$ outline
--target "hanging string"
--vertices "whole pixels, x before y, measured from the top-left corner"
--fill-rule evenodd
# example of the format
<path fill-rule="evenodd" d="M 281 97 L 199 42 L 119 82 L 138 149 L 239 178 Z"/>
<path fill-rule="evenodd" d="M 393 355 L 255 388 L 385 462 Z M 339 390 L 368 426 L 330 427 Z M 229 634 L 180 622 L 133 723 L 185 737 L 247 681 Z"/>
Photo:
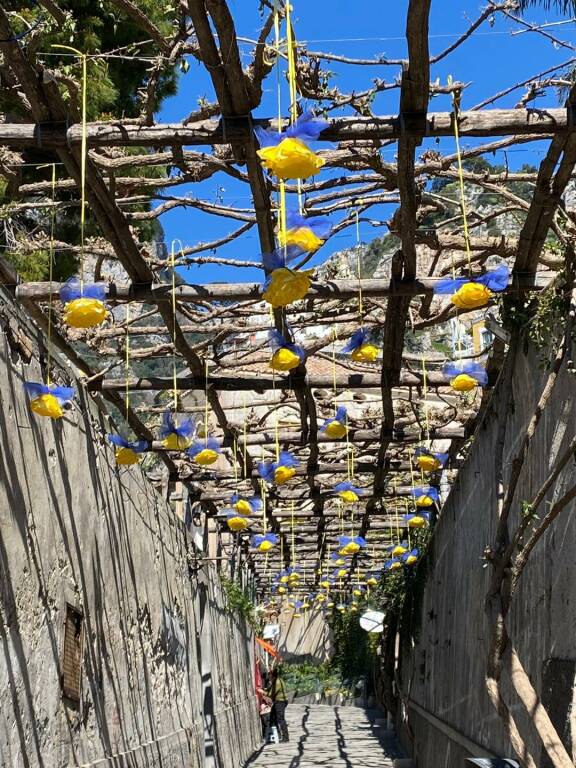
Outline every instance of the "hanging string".
<path fill-rule="evenodd" d="M 461 152 L 460 148 L 458 119 L 461 95 L 459 91 L 453 91 L 452 96 L 452 100 L 454 115 L 454 134 L 456 147 L 460 195 L 460 202 L 463 220 L 464 237 L 469 269 L 471 268 L 471 251 L 467 215 L 467 210 L 465 196 L 465 190 Z M 450 85 L 453 79 L 449 77 L 448 81 Z M 454 276 L 454 266 L 453 268 L 453 278 Z"/>
<path fill-rule="evenodd" d="M 291 563 L 293 567 L 295 564 L 295 522 L 294 518 L 295 510 L 295 505 L 293 500 L 291 503 Z"/>
<path fill-rule="evenodd" d="M 55 230 L 56 208 L 55 204 L 56 184 L 56 166 L 53 162 L 51 165 L 51 183 L 52 201 L 50 231 L 49 256 L 49 307 L 48 312 L 47 343 L 47 385 L 51 386 L 51 361 L 52 345 L 51 341 L 52 335 L 52 314 L 53 310 L 52 303 L 52 298 L 53 292 L 52 288 L 54 259 L 54 242 Z"/>
<path fill-rule="evenodd" d="M 126 328 L 125 347 L 125 380 L 126 384 L 125 391 L 125 417 L 127 423 L 128 421 L 129 410 L 130 392 L 129 382 L 130 372 L 130 336 L 129 332 L 130 310 L 129 301 L 126 305 L 126 317 L 125 324 Z"/>
<path fill-rule="evenodd" d="M 244 390 L 243 395 L 243 474 L 245 480 L 248 476 L 247 473 L 247 410 L 246 397 L 246 393 Z"/>
<path fill-rule="evenodd" d="M 82 69 L 81 98 L 81 119 L 82 123 L 81 146 L 81 171 L 80 175 L 81 199 L 80 222 L 80 283 L 82 288 L 84 280 L 84 244 L 86 200 L 85 196 L 86 182 L 87 138 L 87 58 L 85 54 L 77 49 L 67 45 L 58 44 L 54 44 L 50 47 L 69 50 L 74 53 L 80 58 Z"/>
<path fill-rule="evenodd" d="M 275 406 L 275 419 L 274 423 L 275 437 L 275 446 L 276 462 L 278 462 L 280 454 L 279 437 L 279 421 L 278 408 L 276 402 L 276 389 L 275 372 L 274 368 L 272 372 L 273 384 L 273 398 Z"/>
<path fill-rule="evenodd" d="M 292 125 L 297 120 L 298 114 L 297 104 L 298 98 L 296 59 L 297 50 L 295 42 L 293 28 L 291 20 L 291 6 L 289 2 L 286 2 L 286 20 L 287 42 L 288 75 L 290 98 L 290 117 Z M 297 179 L 298 201 L 298 207 L 301 215 L 303 211 L 301 179 Z"/>
<path fill-rule="evenodd" d="M 356 233 L 357 245 L 356 249 L 357 261 L 358 294 L 358 307 L 360 326 L 363 327 L 363 307 L 362 284 L 362 276 L 360 250 L 360 238 L 359 221 L 358 210 L 355 211 L 356 223 Z"/>
<path fill-rule="evenodd" d="M 431 449 L 430 430 L 429 415 L 427 398 L 428 392 L 426 360 L 422 359 L 423 393 L 423 405 L 425 421 L 425 432 L 427 444 L 426 448 Z"/>
<path fill-rule="evenodd" d="M 205 445 L 207 445 L 208 439 L 208 431 L 209 411 L 208 388 L 208 360 L 206 359 L 204 360 L 205 368 L 205 401 L 204 424 L 204 433 Z M 236 460 L 234 463 L 236 464 Z"/>
<path fill-rule="evenodd" d="M 173 384 L 173 410 L 175 413 L 178 409 L 178 393 L 177 370 L 176 347 L 176 283 L 175 260 L 175 240 L 172 240 L 171 247 L 171 287 L 172 323 L 172 362 Z"/>

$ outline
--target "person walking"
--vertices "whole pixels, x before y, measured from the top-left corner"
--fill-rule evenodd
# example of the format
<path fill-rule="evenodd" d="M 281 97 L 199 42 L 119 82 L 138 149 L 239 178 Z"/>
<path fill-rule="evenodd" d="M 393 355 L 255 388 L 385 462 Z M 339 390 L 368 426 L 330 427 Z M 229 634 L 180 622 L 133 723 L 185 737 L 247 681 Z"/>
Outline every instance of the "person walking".
<path fill-rule="evenodd" d="M 272 701 L 272 718 L 279 732 L 281 742 L 289 742 L 289 737 L 288 728 L 285 717 L 285 714 L 288 703 L 285 686 L 281 676 L 281 668 L 275 667 L 271 672 L 270 698 Z"/>

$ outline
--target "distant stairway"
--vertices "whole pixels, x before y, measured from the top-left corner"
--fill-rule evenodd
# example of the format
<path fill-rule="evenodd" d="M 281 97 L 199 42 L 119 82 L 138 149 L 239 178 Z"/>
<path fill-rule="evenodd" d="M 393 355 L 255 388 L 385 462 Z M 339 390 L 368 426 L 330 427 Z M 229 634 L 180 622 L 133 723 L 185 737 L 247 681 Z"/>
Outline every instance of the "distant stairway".
<path fill-rule="evenodd" d="M 394 758 L 402 756 L 393 737 L 379 734 L 385 730 L 373 724 L 367 711 L 358 708 L 320 705 L 301 706 L 292 704 L 287 707 L 286 716 L 291 740 L 287 743 L 267 744 L 257 751 L 244 766 L 252 768 L 393 768 Z"/>

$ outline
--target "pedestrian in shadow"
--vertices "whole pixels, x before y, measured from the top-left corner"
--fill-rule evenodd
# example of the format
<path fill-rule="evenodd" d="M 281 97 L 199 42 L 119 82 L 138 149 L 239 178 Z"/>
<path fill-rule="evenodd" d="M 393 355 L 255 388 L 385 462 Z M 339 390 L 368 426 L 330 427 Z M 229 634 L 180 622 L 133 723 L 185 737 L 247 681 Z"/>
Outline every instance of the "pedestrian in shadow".
<path fill-rule="evenodd" d="M 285 714 L 288 703 L 285 685 L 282 679 L 281 667 L 276 666 L 271 670 L 271 682 L 269 691 L 272 704 L 272 723 L 275 724 L 279 732 L 281 742 L 289 742 L 289 737 L 288 728 L 285 717 Z"/>

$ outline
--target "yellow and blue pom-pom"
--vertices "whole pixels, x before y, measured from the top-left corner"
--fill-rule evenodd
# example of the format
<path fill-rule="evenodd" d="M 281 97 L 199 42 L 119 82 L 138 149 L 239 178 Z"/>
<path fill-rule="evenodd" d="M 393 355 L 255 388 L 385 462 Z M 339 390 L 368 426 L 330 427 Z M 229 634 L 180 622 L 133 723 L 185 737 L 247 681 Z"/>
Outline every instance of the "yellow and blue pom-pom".
<path fill-rule="evenodd" d="M 360 496 L 365 495 L 365 490 L 355 486 L 351 481 L 347 481 L 336 484 L 333 489 L 334 494 L 335 493 L 347 503 L 354 503 L 359 501 Z"/>
<path fill-rule="evenodd" d="M 406 565 L 409 566 L 413 565 L 417 562 L 419 554 L 419 549 L 413 549 L 410 551 L 405 553 L 401 558 L 402 562 Z"/>
<path fill-rule="evenodd" d="M 263 462 L 259 464 L 258 471 L 261 477 L 267 482 L 271 484 L 283 485 L 295 476 L 296 472 L 296 468 L 300 463 L 289 451 L 281 451 L 277 462 Z"/>
<path fill-rule="evenodd" d="M 425 528 L 429 525 L 430 517 L 428 513 L 424 512 L 419 512 L 416 514 L 412 514 L 404 515 L 404 522 L 407 527 L 415 529 Z"/>
<path fill-rule="evenodd" d="M 509 281 L 509 270 L 506 264 L 501 264 L 495 269 L 478 276 L 449 278 L 439 281 L 434 290 L 434 294 L 451 294 L 451 302 L 460 309 L 469 310 L 479 308 L 486 305 L 495 293 L 504 291 Z"/>
<path fill-rule="evenodd" d="M 234 494 L 231 498 L 231 503 L 234 509 L 239 513 L 246 516 L 254 514 L 262 510 L 263 506 L 262 500 L 258 497 L 249 497 L 251 498 L 242 497 L 238 494 Z"/>
<path fill-rule="evenodd" d="M 265 534 L 257 534 L 252 538 L 251 543 L 252 548 L 265 553 L 270 551 L 278 542 L 278 536 L 275 534 L 270 532 Z"/>
<path fill-rule="evenodd" d="M 443 372 L 449 379 L 450 386 L 456 391 L 461 392 L 468 392 L 479 386 L 485 387 L 488 382 L 488 377 L 484 368 L 477 362 L 470 361 L 466 362 L 451 362 L 446 364 L 443 369 Z"/>
<path fill-rule="evenodd" d="M 339 541 L 338 554 L 345 556 L 350 556 L 355 554 L 367 546 L 367 542 L 363 537 L 357 536 L 353 537 L 347 536 L 340 536 Z"/>
<path fill-rule="evenodd" d="M 26 382 L 24 385 L 26 391 L 30 398 L 29 407 L 36 415 L 56 419 L 60 419 L 63 415 L 63 406 L 73 399 L 75 392 L 74 388 L 55 386 L 55 387 L 36 382 Z"/>
<path fill-rule="evenodd" d="M 233 512 L 230 512 L 227 517 L 227 524 L 230 530 L 234 532 L 240 532 L 245 530 L 249 525 L 249 521 L 244 517 Z"/>
<path fill-rule="evenodd" d="M 115 434 L 108 434 L 107 438 L 115 446 L 115 455 L 116 463 L 121 466 L 130 466 L 138 463 L 140 459 L 140 454 L 144 452 L 148 449 L 148 445 L 147 441 L 130 441 L 119 435 Z"/>
<path fill-rule="evenodd" d="M 305 354 L 304 350 L 301 346 L 293 344 L 285 340 L 280 332 L 272 329 L 269 333 L 269 343 L 275 350 L 269 364 L 272 369 L 280 372 L 284 372 L 292 370 L 300 365 L 305 360 Z"/>
<path fill-rule="evenodd" d="M 107 314 L 107 310 L 104 301 L 106 294 L 106 287 L 105 283 L 84 284 L 77 278 L 70 278 L 60 290 L 60 298 L 64 305 L 64 322 L 69 326 L 82 329 L 97 326 L 104 322 Z"/>
<path fill-rule="evenodd" d="M 423 487 L 411 489 L 411 494 L 415 501 L 417 507 L 430 507 L 435 503 L 439 503 L 439 494 L 437 488 L 431 487 Z"/>
<path fill-rule="evenodd" d="M 361 362 L 368 363 L 373 362 L 377 359 L 379 351 L 377 347 L 367 341 L 367 332 L 363 329 L 358 329 L 352 336 L 348 342 L 341 350 L 346 353 L 350 353 L 352 358 L 356 362 Z"/>
<path fill-rule="evenodd" d="M 160 431 L 160 435 L 164 449 L 172 451 L 182 451 L 189 447 L 192 441 L 194 430 L 194 426 L 192 420 L 188 418 L 183 420 L 178 426 L 176 423 L 174 417 L 170 411 L 165 411 L 163 415 L 163 419 Z"/>
<path fill-rule="evenodd" d="M 195 463 L 201 466 L 208 466 L 214 464 L 218 459 L 220 455 L 220 443 L 214 438 L 204 438 L 195 442 L 186 452 L 189 457 L 193 459 Z"/>
<path fill-rule="evenodd" d="M 386 550 L 387 554 L 394 558 L 398 557 L 404 554 L 408 551 L 408 546 L 407 542 L 402 542 L 402 543 L 390 545 Z"/>
<path fill-rule="evenodd" d="M 347 412 L 345 407 L 341 406 L 337 410 L 336 414 L 332 419 L 327 419 L 320 430 L 330 437 L 336 439 L 341 439 L 347 434 Z"/>
<path fill-rule="evenodd" d="M 317 174 L 325 163 L 324 159 L 317 156 L 315 152 L 308 147 L 306 141 L 315 140 L 328 125 L 326 121 L 313 117 L 309 112 L 299 118 L 295 123 L 283 133 L 268 131 L 258 128 L 255 131 L 261 147 L 257 152 L 264 167 L 280 179 L 304 179 Z"/>
<path fill-rule="evenodd" d="M 288 246 L 292 246 L 299 249 L 303 253 L 313 253 L 321 247 L 330 234 L 331 230 L 331 225 L 329 221 L 326 217 L 315 217 L 305 218 L 299 212 L 289 211 L 286 218 L 286 230 L 278 232 L 278 242 L 281 247 Z"/>
<path fill-rule="evenodd" d="M 443 468 L 448 458 L 448 453 L 435 453 L 423 447 L 418 447 L 415 452 L 416 463 L 421 470 L 429 472 L 436 471 Z"/>

